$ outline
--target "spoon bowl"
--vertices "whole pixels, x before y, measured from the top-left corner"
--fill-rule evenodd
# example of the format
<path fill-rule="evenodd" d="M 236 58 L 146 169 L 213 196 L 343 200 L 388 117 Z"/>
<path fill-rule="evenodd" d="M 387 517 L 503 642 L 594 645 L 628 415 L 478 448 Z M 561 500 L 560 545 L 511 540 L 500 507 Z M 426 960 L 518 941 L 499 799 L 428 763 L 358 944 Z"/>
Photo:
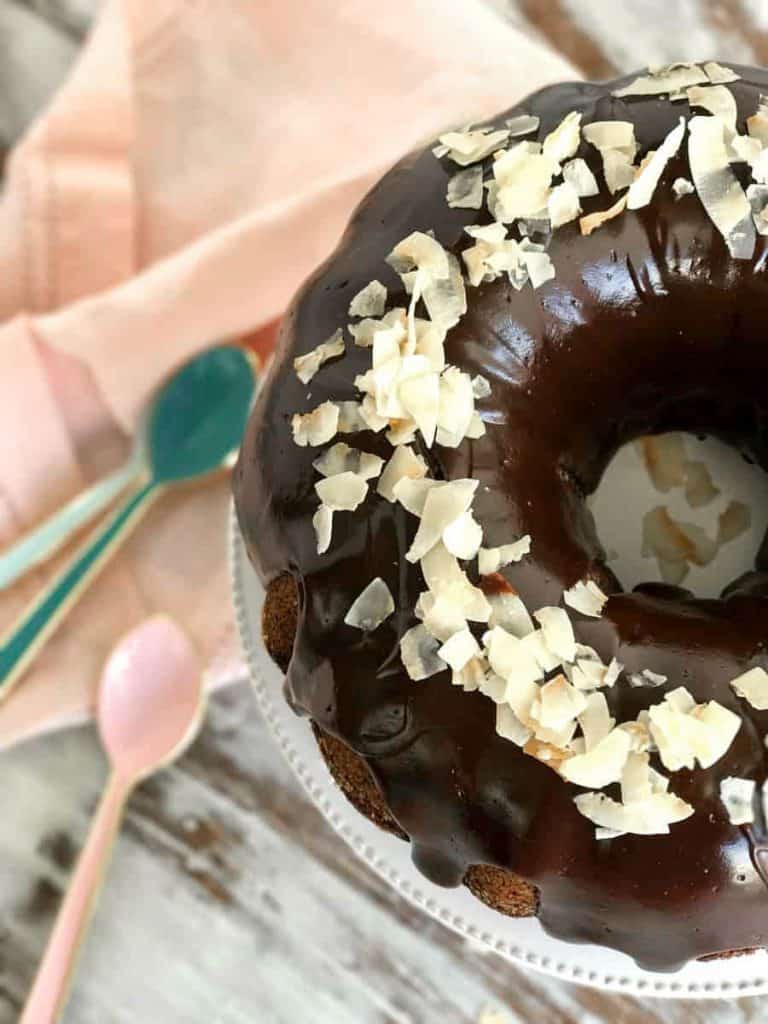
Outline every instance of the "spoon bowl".
<path fill-rule="evenodd" d="M 99 693 L 97 715 L 100 736 L 114 771 L 124 779 L 137 780 L 147 776 L 178 756 L 196 733 L 204 708 L 204 698 L 197 654 L 184 633 L 167 617 L 157 615 L 126 636 L 112 654 L 105 667 Z"/>
<path fill-rule="evenodd" d="M 255 373 L 250 352 L 238 346 L 220 346 L 202 354 L 187 364 L 167 382 L 158 395 L 149 416 L 147 430 L 149 458 L 154 482 L 159 485 L 202 476 L 221 467 L 240 446 L 254 393 Z"/>

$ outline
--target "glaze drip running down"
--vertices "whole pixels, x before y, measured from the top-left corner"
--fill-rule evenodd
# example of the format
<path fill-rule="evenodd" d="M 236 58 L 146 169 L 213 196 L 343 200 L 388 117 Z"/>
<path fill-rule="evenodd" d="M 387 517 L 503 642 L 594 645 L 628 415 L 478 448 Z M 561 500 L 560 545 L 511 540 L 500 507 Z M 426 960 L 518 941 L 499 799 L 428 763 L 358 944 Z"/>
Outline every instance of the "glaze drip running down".
<path fill-rule="evenodd" d="M 397 164 L 362 202 L 337 250 L 299 293 L 286 317 L 274 365 L 250 422 L 235 478 L 236 508 L 249 555 L 265 582 L 290 571 L 299 591 L 299 622 L 285 687 L 290 704 L 363 756 L 412 846 L 413 860 L 426 877 L 440 885 L 457 886 L 473 863 L 509 869 L 538 886 L 541 924 L 556 937 L 620 949 L 649 969 L 670 970 L 695 957 L 768 945 L 768 890 L 763 881 L 764 846 L 751 851 L 751 830 L 732 825 L 720 798 L 719 783 L 728 776 L 765 782 L 768 715 L 736 696 L 728 681 L 755 666 L 768 667 L 768 546 L 764 544 L 753 573 L 729 584 L 722 600 L 697 599 L 678 588 L 647 587 L 626 594 L 607 565 L 585 502 L 618 447 L 639 435 L 677 430 L 716 435 L 768 468 L 768 380 L 766 244 L 759 233 L 751 259 L 734 259 L 696 194 L 675 195 L 672 182 L 692 176 L 684 145 L 666 166 L 649 205 L 624 212 L 585 237 L 577 219 L 555 230 L 548 248 L 556 276 L 539 287 L 516 290 L 505 277 L 468 290 L 468 311 L 446 336 L 447 362 L 490 381 L 490 394 L 476 402 L 487 433 L 453 448 L 413 444 L 437 479 L 479 479 L 473 510 L 489 547 L 530 533 L 532 555 L 501 570 L 530 609 L 559 605 L 564 590 L 590 577 L 611 597 L 600 618 L 573 616 L 576 639 L 634 674 L 646 669 L 667 677 L 662 688 L 631 687 L 623 680 L 604 692 L 614 719 L 624 723 L 677 687 L 686 686 L 698 703 L 715 700 L 741 718 L 741 727 L 725 755 L 709 768 L 674 772 L 673 791 L 696 810 L 667 834 L 596 840 L 594 826 L 573 805 L 579 789 L 496 733 L 493 702 L 451 685 L 448 671 L 415 683 L 403 670 L 398 641 L 417 622 L 413 609 L 424 586 L 419 566 L 404 559 L 419 524 L 400 504 L 383 500 L 372 487 L 356 512 L 335 512 L 332 544 L 319 555 L 314 527 L 317 448 L 295 445 L 290 419 L 327 401 L 359 400 L 354 381 L 370 367 L 370 351 L 348 343 L 344 357 L 324 364 L 307 385 L 298 379 L 292 362 L 348 323 L 350 299 L 375 278 L 387 286 L 391 306 L 409 305 L 400 279 L 384 260 L 413 231 L 429 232 L 457 257 L 468 245 L 465 226 L 491 221 L 488 212 L 448 207 L 445 188 L 458 168 L 428 147 Z M 571 112 L 581 112 L 584 126 L 596 121 L 632 121 L 642 157 L 698 111 L 662 96 L 613 96 L 636 75 L 614 82 L 564 84 L 541 91 L 492 121 L 495 127 L 522 113 L 540 117 L 540 141 Z M 396 612 L 370 633 L 343 623 L 351 604 L 376 576 L 387 582 Z M 735 66 L 740 79 L 727 84 L 737 103 L 739 131 L 768 89 L 768 72 Z M 343 440 L 386 461 L 393 450 L 382 434 L 362 431 Z M 582 140 L 577 153 L 602 183 L 602 161 L 596 149 Z M 581 200 L 585 215 L 608 207 L 616 200 L 601 183 L 600 194 Z M 746 188 L 749 167 L 738 162 L 732 167 Z"/>

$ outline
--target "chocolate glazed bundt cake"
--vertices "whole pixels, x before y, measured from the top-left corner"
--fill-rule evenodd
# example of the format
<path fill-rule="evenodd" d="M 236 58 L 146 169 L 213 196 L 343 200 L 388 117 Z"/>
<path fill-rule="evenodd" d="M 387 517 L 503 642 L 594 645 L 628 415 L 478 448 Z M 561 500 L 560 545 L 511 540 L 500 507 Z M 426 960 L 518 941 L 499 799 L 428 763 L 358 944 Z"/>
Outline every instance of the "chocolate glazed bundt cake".
<path fill-rule="evenodd" d="M 768 553 L 760 551 L 755 569 L 709 600 L 657 583 L 626 592 L 607 565 L 586 501 L 618 447 L 639 436 L 676 430 L 715 435 L 768 467 L 768 102 L 768 72 L 710 62 L 658 68 L 606 84 L 569 83 L 543 90 L 489 123 L 450 132 L 394 167 L 361 204 L 336 252 L 301 290 L 286 318 L 275 362 L 249 425 L 235 479 L 236 508 L 249 555 L 268 588 L 263 627 L 267 647 L 286 672 L 286 699 L 311 721 L 322 753 L 341 788 L 361 813 L 410 842 L 414 862 L 427 878 L 444 887 L 463 883 L 499 913 L 538 916 L 545 929 L 564 940 L 589 941 L 624 951 L 646 968 L 669 971 L 691 959 L 768 946 L 768 850 L 764 793 L 768 723 Z"/>

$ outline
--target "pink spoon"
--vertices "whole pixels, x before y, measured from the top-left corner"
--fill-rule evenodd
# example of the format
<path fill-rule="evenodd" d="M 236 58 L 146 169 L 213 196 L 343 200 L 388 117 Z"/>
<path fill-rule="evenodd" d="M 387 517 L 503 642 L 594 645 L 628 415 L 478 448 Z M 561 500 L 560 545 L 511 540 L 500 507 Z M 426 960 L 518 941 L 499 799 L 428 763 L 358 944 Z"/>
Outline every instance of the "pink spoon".
<path fill-rule="evenodd" d="M 154 617 L 131 632 L 116 646 L 105 667 L 100 686 L 97 714 L 100 735 L 111 764 L 111 775 L 52 933 L 45 954 L 19 1024 L 54 1024 L 63 1008 L 66 994 L 103 874 L 130 793 L 137 783 L 178 757 L 195 736 L 201 722 L 204 703 L 201 667 L 187 636 L 168 618 Z"/>

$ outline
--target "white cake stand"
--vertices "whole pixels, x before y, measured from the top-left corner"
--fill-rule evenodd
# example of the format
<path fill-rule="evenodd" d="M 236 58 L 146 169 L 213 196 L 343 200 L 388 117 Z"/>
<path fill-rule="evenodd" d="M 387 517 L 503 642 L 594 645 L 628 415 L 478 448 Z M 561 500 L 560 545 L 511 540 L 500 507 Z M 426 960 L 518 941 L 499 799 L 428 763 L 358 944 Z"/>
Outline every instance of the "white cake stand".
<path fill-rule="evenodd" d="M 474 898 L 465 887 L 445 889 L 431 885 L 412 865 L 408 844 L 382 831 L 353 809 L 336 786 L 320 754 L 307 720 L 293 714 L 282 694 L 283 675 L 266 653 L 259 628 L 265 591 L 249 563 L 233 517 L 231 563 L 236 619 L 257 701 L 286 760 L 328 822 L 365 862 L 410 902 L 465 937 L 484 944 L 518 966 L 601 989 L 638 995 L 677 998 L 730 998 L 768 993 L 768 953 L 762 952 L 724 960 L 690 964 L 674 974 L 655 974 L 640 969 L 626 955 L 597 946 L 565 943 L 546 934 L 536 919 L 511 919 L 498 914 Z"/>

